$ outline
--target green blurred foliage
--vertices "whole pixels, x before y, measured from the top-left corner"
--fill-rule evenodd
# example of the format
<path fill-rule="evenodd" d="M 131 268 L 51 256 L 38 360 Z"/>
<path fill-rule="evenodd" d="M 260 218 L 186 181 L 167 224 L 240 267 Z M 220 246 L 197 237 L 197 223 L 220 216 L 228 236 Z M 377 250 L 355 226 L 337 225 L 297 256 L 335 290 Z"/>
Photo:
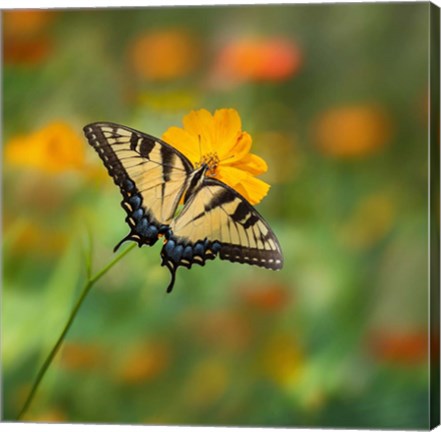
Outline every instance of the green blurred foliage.
<path fill-rule="evenodd" d="M 2 346 L 4 419 L 14 420 L 40 366 L 65 323 L 86 276 L 84 253 L 91 238 L 94 272 L 112 259 L 112 248 L 127 232 L 119 194 L 94 153 L 82 137 L 65 141 L 82 163 L 78 166 L 60 158 L 60 170 L 44 169 L 53 152 L 38 156 L 49 125 L 63 121 L 80 136 L 83 124 L 101 120 L 120 123 L 159 136 L 192 109 L 234 107 L 241 115 L 243 127 L 253 138 L 253 152 L 267 159 L 270 171 L 262 177 L 273 186 L 258 208 L 280 238 L 286 265 L 280 273 L 216 260 L 205 267 L 179 270 L 174 293 L 165 295 L 169 274 L 160 264 L 159 245 L 134 250 L 94 287 L 79 313 L 63 347 L 44 380 L 26 419 L 65 422 L 398 428 L 428 428 L 427 305 L 427 179 L 428 4 L 391 4 L 306 5 L 85 10 L 58 10 L 45 17 L 3 15 L 4 62 L 3 271 Z M 293 58 L 277 57 L 259 77 L 223 75 L 226 67 L 248 67 L 248 60 L 219 61 L 224 45 L 233 46 L 248 37 L 263 41 L 281 37 L 291 42 L 301 54 L 295 67 L 283 69 Z M 190 35 L 181 60 L 167 32 Z M 29 141 L 37 153 L 21 164 Z M 264 56 L 258 49 L 250 54 L 253 59 Z M 367 148 L 357 147 L 366 138 Z"/>

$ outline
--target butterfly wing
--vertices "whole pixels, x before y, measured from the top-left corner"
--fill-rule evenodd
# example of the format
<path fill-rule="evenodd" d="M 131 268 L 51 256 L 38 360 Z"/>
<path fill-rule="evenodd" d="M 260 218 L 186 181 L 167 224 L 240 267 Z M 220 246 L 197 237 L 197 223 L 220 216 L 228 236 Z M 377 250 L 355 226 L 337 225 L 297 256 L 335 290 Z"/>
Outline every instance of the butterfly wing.
<path fill-rule="evenodd" d="M 206 178 L 201 186 L 189 199 L 178 217 L 171 222 L 171 234 L 163 248 L 161 254 L 163 261 L 162 265 L 166 265 L 172 273 L 172 281 L 168 289 L 170 292 L 173 286 L 175 272 L 178 266 L 184 266 L 189 268 L 195 263 L 203 266 L 206 260 L 213 259 L 219 254 L 220 258 L 234 262 L 245 263 L 275 270 L 281 269 L 283 265 L 283 258 L 280 245 L 275 235 L 269 226 L 259 213 L 244 198 L 231 188 L 215 179 Z"/>
<path fill-rule="evenodd" d="M 174 216 L 181 197 L 185 189 L 189 174 L 193 171 L 193 167 L 189 160 L 175 149 L 161 140 L 157 138 L 124 126 L 111 123 L 104 122 L 90 124 L 84 127 L 84 132 L 89 142 L 99 155 L 113 180 L 118 185 L 123 196 L 122 206 L 127 212 L 126 220 L 131 230 L 129 234 L 115 247 L 115 251 L 123 241 L 130 240 L 136 241 L 140 247 L 144 244 L 151 245 L 157 241 L 159 233 L 165 232 Z"/>

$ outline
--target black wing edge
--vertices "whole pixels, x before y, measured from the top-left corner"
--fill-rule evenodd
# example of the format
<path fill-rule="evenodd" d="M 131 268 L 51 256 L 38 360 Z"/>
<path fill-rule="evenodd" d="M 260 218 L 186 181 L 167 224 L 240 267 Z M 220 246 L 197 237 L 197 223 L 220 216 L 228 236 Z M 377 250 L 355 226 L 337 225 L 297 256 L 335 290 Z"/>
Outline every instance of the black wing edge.
<path fill-rule="evenodd" d="M 170 231 L 166 235 L 166 242 L 161 251 L 162 262 L 161 265 L 167 267 L 171 273 L 171 280 L 167 290 L 168 293 L 172 291 L 174 285 L 176 272 L 179 266 L 191 268 L 193 264 L 204 266 L 207 260 L 213 260 L 218 255 L 223 260 L 253 265 L 266 268 L 272 270 L 279 270 L 283 268 L 284 260 L 279 241 L 269 225 L 256 209 L 241 195 L 233 189 L 219 180 L 211 178 L 204 179 L 204 185 L 214 185 L 221 186 L 225 188 L 236 197 L 240 198 L 246 207 L 246 210 L 256 217 L 256 221 L 259 220 L 263 222 L 268 230 L 267 236 L 273 240 L 276 245 L 276 250 L 266 250 L 255 248 L 241 247 L 237 245 L 208 240 L 207 238 L 199 240 L 194 243 L 179 237 Z"/>
<path fill-rule="evenodd" d="M 158 142 L 171 150 L 177 152 L 173 148 L 159 139 L 131 128 L 111 122 L 96 122 L 84 126 L 83 131 L 89 143 L 96 151 L 114 182 L 120 189 L 123 199 L 121 203 L 122 208 L 127 212 L 126 221 L 130 228 L 129 234 L 125 237 L 115 246 L 114 252 L 126 241 L 135 241 L 139 247 L 145 244 L 150 246 L 156 243 L 159 234 L 165 233 L 169 228 L 165 225 L 159 223 L 153 216 L 146 205 L 143 205 L 143 199 L 135 183 L 128 174 L 102 132 L 102 127 L 111 127 L 115 132 L 115 136 L 118 136 L 116 130 L 120 128 L 141 136 L 152 142 Z M 192 169 L 189 161 L 188 169 Z M 184 156 L 182 160 L 187 160 Z"/>

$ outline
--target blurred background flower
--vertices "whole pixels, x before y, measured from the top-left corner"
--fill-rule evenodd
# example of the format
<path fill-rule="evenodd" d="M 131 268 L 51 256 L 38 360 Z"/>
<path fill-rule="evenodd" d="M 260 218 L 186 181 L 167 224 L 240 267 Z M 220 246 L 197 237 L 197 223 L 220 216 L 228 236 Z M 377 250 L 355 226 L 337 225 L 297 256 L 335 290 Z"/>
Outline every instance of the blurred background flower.
<path fill-rule="evenodd" d="M 38 9 L 34 10 L 7 10 L 3 12 L 3 57 L 6 64 L 29 66 L 37 64 L 42 61 L 48 56 L 52 49 L 52 41 L 50 37 L 50 28 L 53 22 L 59 13 L 55 11 Z"/>
<path fill-rule="evenodd" d="M 388 115 L 386 115 L 382 109 L 367 105 L 361 106 L 351 106 L 334 108 L 320 115 L 315 126 L 315 143 L 323 154 L 334 157 L 341 158 L 357 158 L 364 157 L 379 151 L 389 143 L 391 138 L 391 121 Z"/>
<path fill-rule="evenodd" d="M 84 169 L 85 163 L 85 150 L 84 141 L 80 134 L 65 122 L 54 122 L 33 133 L 13 138 L 6 143 L 5 154 L 5 161 L 12 166 L 20 166 L 26 168 L 34 168 L 49 173 L 59 173 L 68 170 L 79 170 Z"/>
<path fill-rule="evenodd" d="M 240 114 L 241 126 L 222 129 L 220 135 L 245 130 L 253 137 L 252 150 L 268 164 L 258 177 L 273 187 L 257 207 L 279 237 L 285 258 L 285 268 L 278 272 L 215 260 L 202 267 L 179 270 L 176 289 L 169 297 L 164 292 L 168 279 L 156 247 L 135 249 L 91 291 L 67 337 L 66 344 L 38 392 L 26 420 L 95 423 L 289 426 L 382 429 L 428 429 L 429 382 L 427 350 L 428 291 L 427 204 L 427 101 L 429 52 L 427 45 L 428 6 L 422 3 L 358 3 L 325 5 L 263 5 L 228 7 L 4 11 L 3 16 L 3 270 L 2 315 L 3 417 L 13 422 L 41 363 L 60 332 L 84 279 L 86 257 L 90 255 L 94 272 L 111 259 L 113 246 L 127 231 L 120 193 L 81 133 L 83 125 L 102 120 L 117 122 L 159 137 L 191 111 L 232 107 Z M 196 144 L 195 163 L 201 156 Z"/>
<path fill-rule="evenodd" d="M 298 73 L 301 67 L 303 59 L 300 48 L 296 42 L 288 37 L 275 36 L 265 37 L 258 36 L 242 37 L 239 36 L 226 43 L 222 46 L 217 54 L 213 72 L 214 80 L 218 81 L 225 80 L 226 82 L 269 81 L 286 81 Z"/>
<path fill-rule="evenodd" d="M 199 65 L 201 55 L 199 40 L 194 36 L 185 28 L 165 28 L 153 31 L 140 33 L 130 44 L 128 53 L 131 65 L 138 78 L 155 81 L 165 81 L 188 76 Z"/>
<path fill-rule="evenodd" d="M 428 354 L 428 336 L 426 330 L 414 331 L 408 332 L 400 331 L 382 331 L 372 335 L 370 343 L 370 351 L 372 356 L 378 361 L 389 363 L 394 366 L 403 366 L 422 365 L 427 362 Z"/>

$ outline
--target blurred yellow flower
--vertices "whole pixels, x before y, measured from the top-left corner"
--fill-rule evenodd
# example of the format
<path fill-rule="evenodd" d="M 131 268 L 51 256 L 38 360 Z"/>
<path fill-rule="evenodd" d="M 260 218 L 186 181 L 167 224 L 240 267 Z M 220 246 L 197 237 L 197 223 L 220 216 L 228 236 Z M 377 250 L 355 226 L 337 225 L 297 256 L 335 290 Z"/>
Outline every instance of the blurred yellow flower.
<path fill-rule="evenodd" d="M 267 375 L 282 387 L 289 388 L 299 379 L 305 364 L 304 354 L 300 346 L 292 336 L 287 334 L 275 334 L 266 347 L 263 358 L 263 368 Z"/>
<path fill-rule="evenodd" d="M 250 153 L 252 141 L 251 136 L 246 132 L 242 131 L 241 119 L 237 111 L 233 109 L 219 109 L 213 115 L 205 109 L 192 111 L 183 118 L 183 128 L 171 127 L 162 136 L 163 140 L 171 145 L 184 154 L 197 167 L 204 163 L 209 165 L 208 175 L 225 183 L 241 194 L 252 204 L 258 204 L 267 193 L 270 187 L 266 182 L 254 177 L 267 171 L 267 164 L 262 158 Z"/>
<path fill-rule="evenodd" d="M 200 50 L 198 40 L 185 30 L 172 28 L 141 34 L 133 42 L 129 49 L 129 57 L 134 70 L 140 78 L 158 81 L 165 81 L 186 76 L 193 71 L 199 62 L 200 54 Z"/>
<path fill-rule="evenodd" d="M 49 173 L 57 173 L 69 170 L 81 169 L 84 165 L 85 159 L 85 151 L 83 141 L 78 133 L 69 125 L 63 122 L 55 122 L 31 134 L 13 138 L 6 143 L 5 154 L 5 161 L 7 164 L 40 170 Z"/>
<path fill-rule="evenodd" d="M 391 136 L 391 124 L 389 118 L 382 109 L 375 106 L 363 105 L 358 106 L 348 106 L 331 109 L 320 116 L 315 125 L 314 136 L 317 147 L 325 154 L 333 157 L 342 158 L 357 158 L 367 156 L 379 150 L 389 143 Z"/>

